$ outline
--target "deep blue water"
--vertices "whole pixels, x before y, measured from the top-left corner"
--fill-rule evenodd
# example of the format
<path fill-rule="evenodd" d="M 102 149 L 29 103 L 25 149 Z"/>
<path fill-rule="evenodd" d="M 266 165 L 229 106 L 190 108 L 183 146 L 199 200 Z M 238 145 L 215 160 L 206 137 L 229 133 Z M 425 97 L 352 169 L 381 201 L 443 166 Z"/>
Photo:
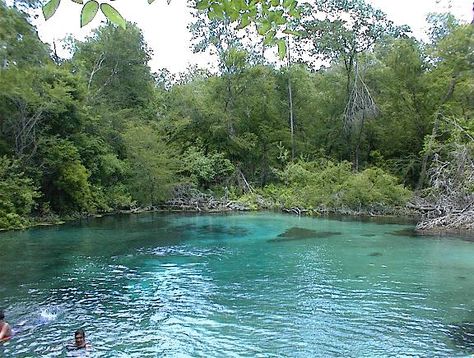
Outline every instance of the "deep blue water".
<path fill-rule="evenodd" d="M 5 307 L 7 318 L 17 333 L 13 339 L 0 346 L 0 357 L 66 357 L 65 345 L 71 341 L 75 330 L 82 326 L 93 347 L 85 356 L 98 357 L 379 357 L 398 356 L 421 357 L 460 357 L 474 353 L 474 243 L 457 238 L 413 237 L 400 231 L 413 228 L 409 225 L 299 217 L 267 213 L 220 215 L 171 215 L 149 214 L 101 218 L 75 224 L 0 234 L 0 307 Z"/>

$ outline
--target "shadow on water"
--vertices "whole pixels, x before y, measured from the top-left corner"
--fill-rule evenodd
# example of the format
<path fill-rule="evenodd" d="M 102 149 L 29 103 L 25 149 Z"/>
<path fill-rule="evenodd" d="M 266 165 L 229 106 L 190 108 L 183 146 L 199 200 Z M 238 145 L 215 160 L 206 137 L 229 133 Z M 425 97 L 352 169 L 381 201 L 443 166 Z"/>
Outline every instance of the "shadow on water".
<path fill-rule="evenodd" d="M 413 229 L 405 229 L 393 231 L 388 233 L 389 234 L 395 236 L 430 239 L 438 240 L 447 238 L 450 239 L 454 238 L 464 240 L 462 241 L 474 242 L 474 233 L 471 231 L 453 233 L 433 232 L 428 232 L 424 233 L 416 231 L 414 227 Z"/>
<path fill-rule="evenodd" d="M 383 254 L 379 252 L 373 252 L 368 255 L 369 256 L 374 257 L 383 256 Z"/>
<path fill-rule="evenodd" d="M 183 233 L 188 233 L 189 231 L 193 231 L 198 233 L 202 235 L 223 236 L 240 237 L 249 235 L 250 231 L 244 227 L 238 226 L 227 226 L 218 224 L 214 225 L 206 225 L 186 224 L 173 227 L 173 230 Z"/>
<path fill-rule="evenodd" d="M 358 222 L 378 224 L 382 225 L 391 224 L 397 224 L 415 225 L 417 221 L 416 219 L 409 217 L 387 216 L 357 216 L 335 215 L 328 215 L 328 218 L 335 220 L 343 222 Z"/>
<path fill-rule="evenodd" d="M 332 232 L 311 230 L 309 229 L 297 227 L 293 227 L 278 235 L 278 237 L 273 239 L 267 240 L 267 242 L 279 242 L 290 241 L 311 239 L 326 238 L 338 235 L 341 235 L 341 232 Z"/>
<path fill-rule="evenodd" d="M 455 323 L 448 325 L 448 335 L 451 340 L 452 344 L 453 344 L 457 347 L 462 349 L 465 353 L 472 354 L 474 353 L 474 322 L 470 322 L 466 321 L 466 322 Z"/>
<path fill-rule="evenodd" d="M 416 232 L 414 228 L 412 229 L 406 229 L 398 230 L 390 232 L 390 235 L 396 236 L 409 237 L 417 237 L 421 236 Z"/>
<path fill-rule="evenodd" d="M 232 236 L 245 236 L 249 234 L 249 230 L 245 228 L 237 226 L 232 226 L 228 227 L 221 225 L 203 225 L 205 226 L 200 226 L 198 229 L 199 233 L 204 234 L 214 234 Z"/>

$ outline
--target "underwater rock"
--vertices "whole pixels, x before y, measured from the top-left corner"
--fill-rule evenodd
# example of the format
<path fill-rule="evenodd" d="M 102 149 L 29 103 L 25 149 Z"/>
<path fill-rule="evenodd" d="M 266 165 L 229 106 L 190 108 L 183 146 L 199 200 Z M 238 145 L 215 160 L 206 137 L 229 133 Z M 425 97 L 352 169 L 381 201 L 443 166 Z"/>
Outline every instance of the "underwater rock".
<path fill-rule="evenodd" d="M 197 226 L 195 224 L 189 223 L 188 224 L 184 224 L 172 227 L 173 228 L 169 228 L 174 232 L 176 232 L 181 233 L 193 230 L 195 230 Z"/>
<path fill-rule="evenodd" d="M 379 256 L 383 256 L 383 254 L 379 252 L 373 252 L 368 255 L 369 256 L 374 257 Z"/>
<path fill-rule="evenodd" d="M 397 236 L 399 236 L 416 237 L 421 236 L 413 229 L 403 229 L 401 230 L 397 230 L 389 233 L 392 235 Z"/>
<path fill-rule="evenodd" d="M 223 225 L 205 225 L 198 227 L 198 229 L 199 233 L 207 235 L 208 234 L 215 234 L 231 236 L 244 236 L 248 235 L 249 231 L 245 228 L 237 226 L 232 226 L 228 227 Z"/>
<path fill-rule="evenodd" d="M 337 235 L 341 235 L 341 232 L 335 232 L 319 231 L 302 228 L 297 227 L 293 227 L 280 234 L 279 234 L 277 238 L 271 239 L 267 242 L 278 242 L 299 240 L 319 238 L 325 238 Z"/>

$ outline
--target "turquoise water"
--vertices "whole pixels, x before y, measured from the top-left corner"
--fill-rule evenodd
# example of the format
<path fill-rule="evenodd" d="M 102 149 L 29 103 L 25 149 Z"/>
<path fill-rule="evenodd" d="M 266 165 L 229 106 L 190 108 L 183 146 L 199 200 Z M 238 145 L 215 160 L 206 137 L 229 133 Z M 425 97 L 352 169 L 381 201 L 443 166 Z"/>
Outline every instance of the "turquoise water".
<path fill-rule="evenodd" d="M 417 237 L 405 236 L 399 231 L 413 228 L 409 225 L 307 218 L 266 213 L 188 216 L 151 214 L 101 218 L 77 224 L 0 234 L 0 304 L 17 333 L 13 339 L 0 346 L 0 357 L 66 357 L 65 345 L 71 341 L 76 328 L 85 327 L 87 340 L 94 346 L 85 356 L 98 357 L 377 357 L 398 356 L 421 357 L 456 357 L 474 354 L 474 243 L 455 238 Z"/>

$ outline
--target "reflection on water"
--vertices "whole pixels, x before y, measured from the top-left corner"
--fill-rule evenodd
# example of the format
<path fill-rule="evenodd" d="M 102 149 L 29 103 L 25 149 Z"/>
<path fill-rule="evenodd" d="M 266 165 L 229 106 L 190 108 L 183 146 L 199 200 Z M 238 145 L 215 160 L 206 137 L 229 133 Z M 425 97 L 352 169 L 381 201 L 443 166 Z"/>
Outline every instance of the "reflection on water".
<path fill-rule="evenodd" d="M 152 214 L 103 218 L 65 226 L 2 234 L 0 256 L 0 307 L 5 307 L 8 321 L 12 324 L 16 334 L 12 340 L 0 346 L 0 356 L 27 357 L 61 357 L 80 352 L 66 353 L 65 346 L 73 340 L 75 330 L 83 326 L 94 349 L 85 356 L 102 357 L 188 356 L 193 357 L 242 356 L 246 357 L 411 356 L 461 356 L 474 353 L 474 303 L 473 294 L 474 244 L 453 238 L 436 240 L 392 234 L 412 227 L 399 224 L 303 218 L 281 215 L 259 213 L 239 215 L 164 215 Z"/>

